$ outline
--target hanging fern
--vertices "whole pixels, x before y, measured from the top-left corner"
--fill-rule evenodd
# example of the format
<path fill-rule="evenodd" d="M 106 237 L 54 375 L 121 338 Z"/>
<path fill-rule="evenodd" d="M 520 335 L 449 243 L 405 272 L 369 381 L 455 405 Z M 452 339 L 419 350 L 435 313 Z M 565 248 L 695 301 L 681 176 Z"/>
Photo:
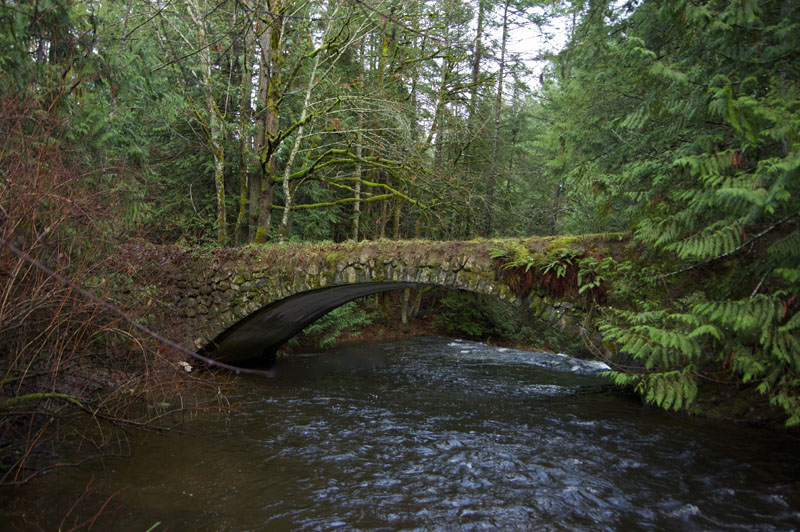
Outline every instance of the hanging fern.
<path fill-rule="evenodd" d="M 616 263 L 611 257 L 602 258 L 590 252 L 558 247 L 541 251 L 533 251 L 521 244 L 515 244 L 509 247 L 503 247 L 490 250 L 498 274 L 507 281 L 512 291 L 521 297 L 525 297 L 535 290 L 540 290 L 555 297 L 559 297 L 584 295 L 589 302 L 604 302 L 606 295 L 606 283 L 615 267 Z"/>

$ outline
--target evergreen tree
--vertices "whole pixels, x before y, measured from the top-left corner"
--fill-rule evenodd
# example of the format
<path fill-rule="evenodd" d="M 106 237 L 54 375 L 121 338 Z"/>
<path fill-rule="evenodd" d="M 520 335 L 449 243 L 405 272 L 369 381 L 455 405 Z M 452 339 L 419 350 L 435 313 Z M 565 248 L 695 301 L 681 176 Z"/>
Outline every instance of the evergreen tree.
<path fill-rule="evenodd" d="M 567 186 L 595 192 L 606 211 L 624 210 L 637 238 L 653 252 L 647 255 L 653 266 L 637 281 L 648 289 L 631 291 L 636 309 L 614 312 L 604 327 L 606 336 L 643 363 L 642 371 L 615 373 L 616 382 L 634 384 L 647 399 L 666 408 L 680 408 L 694 401 L 700 381 L 728 381 L 754 387 L 786 410 L 789 424 L 800 424 L 800 345 L 799 341 L 800 217 L 798 167 L 800 163 L 800 84 L 800 12 L 795 3 L 782 1 L 690 2 L 645 2 L 616 9 L 609 3 L 578 4 L 581 20 L 568 47 L 553 64 L 555 82 L 553 102 L 558 118 L 550 135 L 568 155 L 561 170 L 567 175 Z M 645 298 L 666 285 L 665 305 L 655 306 Z M 682 287 L 687 283 L 701 289 L 685 294 Z"/>

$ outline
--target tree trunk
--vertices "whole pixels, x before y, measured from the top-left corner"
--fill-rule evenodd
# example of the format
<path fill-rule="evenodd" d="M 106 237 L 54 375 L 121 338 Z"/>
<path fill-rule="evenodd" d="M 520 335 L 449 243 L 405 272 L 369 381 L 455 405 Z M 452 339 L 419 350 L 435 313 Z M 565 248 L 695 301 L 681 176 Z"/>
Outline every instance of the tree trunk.
<path fill-rule="evenodd" d="M 550 229 L 550 235 L 556 235 L 557 223 L 558 215 L 560 208 L 560 202 L 561 184 L 557 182 L 555 189 L 553 200 L 552 209 Z"/>
<path fill-rule="evenodd" d="M 216 222 L 217 243 L 221 246 L 226 245 L 226 233 L 227 225 L 226 218 L 224 164 L 225 152 L 225 129 L 212 90 L 212 63 L 208 32 L 203 16 L 204 10 L 195 0 L 188 3 L 188 11 L 200 36 L 202 71 L 202 82 L 205 101 L 205 110 L 207 114 L 207 120 L 203 127 L 213 158 L 217 213 Z M 198 118 L 202 123 L 202 117 L 198 114 Z"/>
<path fill-rule="evenodd" d="M 419 316 L 422 298 L 425 293 L 430 290 L 430 287 L 423 288 L 417 289 L 416 297 L 412 306 L 412 316 L 417 319 Z"/>
<path fill-rule="evenodd" d="M 484 0 L 477 0 L 478 6 L 478 13 L 477 28 L 473 54 L 472 75 L 470 93 L 469 118 L 470 126 L 470 133 L 474 133 L 474 126 L 477 110 L 478 88 L 480 77 L 480 68 L 482 56 L 482 43 L 484 19 L 485 13 L 484 4 Z"/>
<path fill-rule="evenodd" d="M 400 233 L 400 224 L 401 214 L 403 205 L 403 201 L 400 197 L 395 197 L 394 204 L 393 227 L 393 239 L 398 240 L 401 238 Z"/>
<path fill-rule="evenodd" d="M 401 323 L 405 326 L 408 322 L 409 310 L 410 288 L 406 288 L 403 293 L 403 297 L 401 311 Z"/>
<path fill-rule="evenodd" d="M 267 241 L 271 228 L 271 210 L 273 177 L 274 173 L 274 164 L 273 157 L 269 156 L 266 161 L 262 161 L 261 166 L 261 181 L 258 201 L 259 213 L 254 242 L 261 245 Z"/>
<path fill-rule="evenodd" d="M 434 174 L 439 174 L 441 163 L 443 147 L 443 141 L 445 129 L 444 124 L 444 115 L 448 98 L 448 83 L 450 79 L 450 75 L 454 67 L 454 61 L 451 56 L 447 55 L 442 59 L 441 70 L 441 79 L 437 95 L 437 99 L 433 118 L 428 136 L 422 148 L 424 151 L 434 142 Z M 444 29 L 443 37 L 444 41 L 449 39 L 449 27 L 447 24 Z"/>
<path fill-rule="evenodd" d="M 239 59 L 239 66 L 241 73 L 239 112 L 239 147 L 238 158 L 240 193 L 238 214 L 234 231 L 234 237 L 239 245 L 244 244 L 247 238 L 247 205 L 250 183 L 249 173 L 250 167 L 250 130 L 249 125 L 252 118 L 251 96 L 252 86 L 252 79 L 249 60 L 253 49 L 253 36 L 252 29 L 249 24 L 245 30 L 244 41 L 244 48 Z"/>
<path fill-rule="evenodd" d="M 443 116 L 445 107 L 444 102 L 437 111 L 437 117 L 435 117 L 434 121 L 438 121 L 434 150 L 434 174 L 439 175 L 441 171 L 445 132 L 445 128 Z M 440 97 L 444 99 L 444 94 Z"/>
<path fill-rule="evenodd" d="M 390 32 L 388 28 L 389 18 L 383 18 L 382 36 L 378 67 L 377 94 L 383 99 L 384 96 L 385 73 L 387 66 L 390 51 L 391 39 Z M 389 211 L 389 200 L 381 200 L 381 207 L 380 232 L 380 239 L 385 238 L 388 221 Z M 386 173 L 384 177 L 386 185 L 390 185 L 390 176 Z M 395 8 L 391 7 L 391 13 L 393 16 Z"/>
<path fill-rule="evenodd" d="M 279 242 L 283 243 L 288 235 L 293 196 L 289 180 L 295 160 L 301 144 L 305 127 L 304 123 L 308 116 L 308 111 L 312 92 L 316 84 L 315 80 L 320 63 L 322 52 L 318 50 L 314 54 L 313 65 L 309 74 L 308 82 L 305 93 L 303 106 L 299 120 L 300 125 L 297 129 L 294 143 L 288 160 L 286 164 L 282 185 L 282 189 L 284 197 L 284 208 L 279 233 Z M 326 45 L 328 36 L 332 26 L 332 21 L 336 19 L 336 15 L 338 11 L 338 5 L 328 12 L 328 22 L 322 36 L 322 46 Z"/>
<path fill-rule="evenodd" d="M 216 221 L 217 229 L 217 237 L 216 241 L 219 246 L 225 246 L 227 242 L 226 228 L 227 226 L 226 216 L 225 195 L 224 158 L 224 148 L 220 148 L 214 155 L 215 179 L 217 206 L 217 217 Z"/>
<path fill-rule="evenodd" d="M 266 71 L 266 85 L 263 97 L 264 144 L 259 154 L 259 158 L 261 169 L 261 176 L 258 220 L 254 242 L 258 244 L 266 242 L 269 236 L 271 225 L 272 192 L 275 170 L 275 154 L 278 148 L 278 130 L 281 96 L 280 92 L 281 78 L 281 71 L 283 64 L 282 35 L 282 26 L 285 21 L 283 15 L 285 7 L 280 0 L 273 3 L 268 3 L 267 17 L 269 21 L 269 25 L 262 35 L 261 42 L 262 66 Z"/>
<path fill-rule="evenodd" d="M 361 192 L 362 166 L 361 159 L 363 151 L 363 130 L 364 122 L 359 119 L 357 136 L 356 155 L 358 162 L 356 163 L 355 174 L 356 179 L 354 187 L 354 205 L 352 225 L 352 235 L 353 241 L 358 242 L 359 238 L 360 211 L 361 205 Z"/>
<path fill-rule="evenodd" d="M 381 211 L 379 237 L 381 239 L 385 238 L 385 232 L 388 220 L 388 201 L 384 199 L 381 203 Z"/>
<path fill-rule="evenodd" d="M 510 0 L 505 0 L 503 14 L 501 53 L 498 78 L 497 94 L 496 95 L 494 119 L 494 129 L 491 168 L 487 186 L 487 195 L 485 236 L 491 237 L 493 229 L 493 215 L 492 210 L 494 206 L 494 194 L 495 184 L 499 176 L 499 155 L 500 117 L 502 109 L 503 88 L 505 71 L 505 60 L 508 37 L 508 18 L 509 4 Z"/>
<path fill-rule="evenodd" d="M 257 171 L 250 174 L 248 186 L 249 190 L 248 209 L 248 242 L 254 242 L 256 231 L 260 206 L 260 200 L 262 176 L 260 167 Z"/>
<path fill-rule="evenodd" d="M 478 133 L 479 129 L 478 122 L 478 101 L 483 47 L 482 42 L 483 38 L 485 14 L 485 0 L 477 0 L 478 12 L 476 35 L 474 43 L 469 106 L 468 111 L 468 133 L 470 137 L 470 146 L 468 146 L 467 160 L 472 176 L 480 175 L 481 169 L 477 161 L 479 154 Z M 478 224 L 473 225 L 472 214 L 472 209 L 466 209 L 463 219 L 463 227 L 460 223 L 456 224 L 455 233 L 461 237 L 466 238 L 472 236 L 473 230 Z"/>
<path fill-rule="evenodd" d="M 258 40 L 260 49 L 258 83 L 255 112 L 255 119 L 254 152 L 259 156 L 259 170 L 250 176 L 249 193 L 248 239 L 251 243 L 255 241 L 261 206 L 261 199 L 263 175 L 263 170 L 260 166 L 260 156 L 266 149 L 266 139 L 264 115 L 266 111 L 266 104 L 269 80 L 267 73 L 269 69 L 268 63 L 269 27 L 260 35 Z"/>

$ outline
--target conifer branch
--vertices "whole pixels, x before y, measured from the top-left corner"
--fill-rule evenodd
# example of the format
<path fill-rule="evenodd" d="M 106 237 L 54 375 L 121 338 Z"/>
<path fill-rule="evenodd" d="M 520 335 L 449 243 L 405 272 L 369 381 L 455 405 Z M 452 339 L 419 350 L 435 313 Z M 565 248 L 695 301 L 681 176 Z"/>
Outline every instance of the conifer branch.
<path fill-rule="evenodd" d="M 737 254 L 744 249 L 751 246 L 755 242 L 764 237 L 779 227 L 795 218 L 793 214 L 777 222 L 760 233 L 746 241 L 734 249 L 725 253 L 718 255 L 700 263 L 694 264 L 679 270 L 661 275 L 659 278 L 663 279 L 698 269 Z"/>

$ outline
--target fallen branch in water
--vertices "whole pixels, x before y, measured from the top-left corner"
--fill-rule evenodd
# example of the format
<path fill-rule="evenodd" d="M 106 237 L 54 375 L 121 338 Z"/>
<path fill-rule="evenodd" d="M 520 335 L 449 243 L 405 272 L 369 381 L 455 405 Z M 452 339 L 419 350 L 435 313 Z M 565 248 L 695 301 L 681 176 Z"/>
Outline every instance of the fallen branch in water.
<path fill-rule="evenodd" d="M 76 406 L 82 410 L 92 413 L 88 408 L 75 398 L 67 394 L 54 392 L 42 392 L 40 393 L 31 393 L 10 398 L 0 403 L 0 411 L 11 409 L 20 404 L 33 401 L 40 401 L 48 399 L 58 399 L 67 402 Z"/>

